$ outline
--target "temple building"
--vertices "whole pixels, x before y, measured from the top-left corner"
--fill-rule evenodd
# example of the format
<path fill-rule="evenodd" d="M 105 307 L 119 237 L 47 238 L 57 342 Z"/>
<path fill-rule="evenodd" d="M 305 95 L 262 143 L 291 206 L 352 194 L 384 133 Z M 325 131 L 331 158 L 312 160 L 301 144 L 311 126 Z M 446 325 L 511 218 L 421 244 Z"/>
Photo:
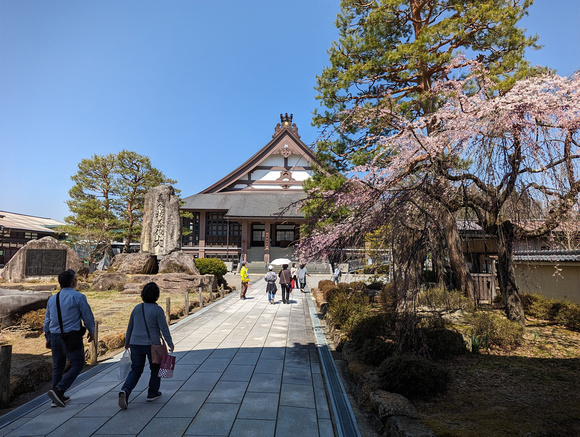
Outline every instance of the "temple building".
<path fill-rule="evenodd" d="M 2 268 L 18 251 L 30 241 L 40 239 L 44 237 L 49 236 L 59 239 L 64 239 L 64 234 L 56 232 L 56 229 L 66 224 L 53 219 L 33 216 L 5 211 L 0 211 L 0 268 Z"/>
<path fill-rule="evenodd" d="M 314 153 L 300 138 L 296 124 L 292 123 L 292 114 L 281 115 L 280 123 L 276 125 L 272 140 L 236 169 L 198 194 L 185 198 L 181 209 L 192 213 L 192 218 L 183 220 L 183 225 L 192 232 L 188 235 L 183 236 L 182 249 L 196 257 L 210 257 L 219 258 L 226 262 L 232 262 L 234 269 L 241 260 L 257 263 L 267 263 L 276 258 L 291 257 L 293 244 L 300 238 L 299 227 L 304 221 L 304 215 L 295 207 L 288 207 L 306 196 L 301 184 L 313 174 L 312 164 L 316 159 Z"/>

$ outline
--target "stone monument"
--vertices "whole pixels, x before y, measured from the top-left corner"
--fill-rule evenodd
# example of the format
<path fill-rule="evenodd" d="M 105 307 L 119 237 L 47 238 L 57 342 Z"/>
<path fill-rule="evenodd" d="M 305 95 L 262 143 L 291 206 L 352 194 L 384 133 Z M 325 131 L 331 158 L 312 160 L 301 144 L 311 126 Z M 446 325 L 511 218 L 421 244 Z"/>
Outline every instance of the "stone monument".
<path fill-rule="evenodd" d="M 145 197 L 145 211 L 142 228 L 141 239 L 141 252 L 150 254 L 159 258 L 161 258 L 173 252 L 181 249 L 181 222 L 179 214 L 179 201 L 171 185 L 160 185 L 149 190 Z"/>
<path fill-rule="evenodd" d="M 63 271 L 68 269 L 79 270 L 82 264 L 78 256 L 74 250 L 65 244 L 59 242 L 53 237 L 48 236 L 37 240 L 31 240 L 16 253 L 6 265 L 2 272 L 2 277 L 9 282 L 14 282 L 27 279 L 49 277 L 52 279 Z"/>
<path fill-rule="evenodd" d="M 213 285 L 213 275 L 200 275 L 199 271 L 195 265 L 192 255 L 184 253 L 181 249 L 181 222 L 179 212 L 179 200 L 175 194 L 173 187 L 169 185 L 160 185 L 149 190 L 145 197 L 144 213 L 141 237 L 141 248 L 140 253 L 119 254 L 114 257 L 107 272 L 96 276 L 92 287 L 101 290 L 121 288 L 121 283 L 125 293 L 137 293 L 147 281 L 155 281 L 163 290 L 171 292 L 183 291 L 187 289 L 194 290 L 199 286 L 209 287 Z M 127 275 L 131 275 L 130 281 Z"/>

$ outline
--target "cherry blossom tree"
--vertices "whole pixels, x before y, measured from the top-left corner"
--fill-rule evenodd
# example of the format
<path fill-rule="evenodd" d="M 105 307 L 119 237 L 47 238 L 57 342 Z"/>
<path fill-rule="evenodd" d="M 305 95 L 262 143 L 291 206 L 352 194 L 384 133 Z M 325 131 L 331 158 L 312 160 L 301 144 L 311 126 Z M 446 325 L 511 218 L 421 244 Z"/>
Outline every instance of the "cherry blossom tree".
<path fill-rule="evenodd" d="M 578 75 L 571 78 L 548 75 L 520 80 L 506 93 L 494 93 L 487 71 L 473 61 L 473 69 L 466 79 L 444 80 L 434 84 L 433 90 L 440 100 L 439 110 L 410 121 L 401 117 L 394 102 L 385 101 L 379 109 L 354 108 L 351 112 L 350 122 L 363 126 L 379 117 L 389 118 L 392 129 L 388 135 L 378 134 L 367 138 L 379 151 L 370 163 L 356 168 L 344 188 L 337 192 L 329 191 L 314 193 L 318 196 L 332 198 L 334 204 L 350 211 L 350 215 L 339 223 L 318 227 L 299 246 L 306 258 L 318 251 L 328 250 L 346 236 L 369 231 L 380 220 L 413 205 L 429 204 L 426 199 L 451 211 L 468 210 L 485 232 L 496 237 L 498 245 L 498 276 L 508 318 L 524 323 L 524 316 L 513 267 L 513 244 L 518 239 L 539 237 L 555 229 L 559 223 L 577 204 L 580 191 L 580 152 L 578 148 L 580 121 L 580 79 Z M 529 200 L 543 205 L 543 221 L 526 220 Z"/>
<path fill-rule="evenodd" d="M 525 49 L 537 48 L 536 39 L 519 26 L 519 20 L 526 15 L 532 0 L 341 0 L 336 23 L 339 37 L 329 49 L 329 63 L 318 77 L 316 88 L 321 107 L 314 112 L 313 123 L 333 135 L 323 135 L 316 145 L 316 151 L 321 161 L 338 171 L 349 171 L 354 166 L 369 162 L 376 155 L 375 143 L 367 140 L 378 133 L 384 134 L 390 131 L 393 120 L 384 115 L 374 118 L 370 114 L 364 125 L 349 122 L 353 112 L 347 110 L 358 107 L 381 108 L 387 102 L 396 104 L 398 113 L 410 118 L 431 113 L 437 108 L 437 100 L 432 95 L 433 83 L 447 75 L 450 61 L 459 54 L 467 52 L 489 68 L 497 86 L 507 90 L 517 79 L 526 75 L 531 70 L 524 58 Z M 438 234 L 444 241 L 431 243 L 446 245 L 449 260 L 454 272 L 454 287 L 463 291 L 469 296 L 473 296 L 474 288 L 467 265 L 461 251 L 461 239 L 453 215 L 442 207 L 436 214 L 445 231 Z M 418 228 L 429 223 L 422 219 L 409 230 L 408 239 L 413 240 Z M 422 217 L 421 208 L 416 213 Z"/>

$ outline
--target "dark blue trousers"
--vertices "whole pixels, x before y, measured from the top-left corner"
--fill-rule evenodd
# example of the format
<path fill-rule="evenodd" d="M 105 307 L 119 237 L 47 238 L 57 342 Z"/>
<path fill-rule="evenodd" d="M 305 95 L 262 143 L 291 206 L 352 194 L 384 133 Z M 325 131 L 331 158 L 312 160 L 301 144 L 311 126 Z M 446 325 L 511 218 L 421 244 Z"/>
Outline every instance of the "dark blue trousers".
<path fill-rule="evenodd" d="M 51 333 L 51 346 L 53 362 L 52 382 L 52 386 L 63 392 L 65 392 L 73 383 L 84 367 L 85 361 L 85 355 L 84 346 L 74 351 L 67 351 L 60 333 Z M 64 372 L 67 358 L 71 366 L 70 370 L 65 375 Z"/>
<path fill-rule="evenodd" d="M 122 388 L 129 395 L 137 384 L 143 372 L 145 364 L 145 359 L 147 358 L 151 372 L 148 389 L 148 397 L 154 397 L 159 391 L 161 379 L 158 375 L 160 367 L 160 364 L 153 364 L 151 354 L 151 345 L 130 345 L 131 359 L 131 370 Z"/>

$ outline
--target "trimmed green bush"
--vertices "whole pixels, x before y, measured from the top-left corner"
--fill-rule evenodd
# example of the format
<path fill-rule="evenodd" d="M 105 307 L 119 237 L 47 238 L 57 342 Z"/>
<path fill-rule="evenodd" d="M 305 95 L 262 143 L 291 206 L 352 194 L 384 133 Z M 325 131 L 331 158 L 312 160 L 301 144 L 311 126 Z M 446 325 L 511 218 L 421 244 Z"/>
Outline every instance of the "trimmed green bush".
<path fill-rule="evenodd" d="M 410 398 L 418 398 L 427 397 L 446 392 L 450 379 L 450 374 L 448 369 L 438 364 L 426 359 L 411 355 L 398 355 L 387 359 L 382 362 L 377 372 L 382 389 L 391 392 L 398 393 Z"/>
<path fill-rule="evenodd" d="M 473 345 L 472 351 L 477 352 L 478 347 L 488 349 L 493 346 L 505 349 L 515 348 L 521 344 L 523 339 L 524 328 L 519 323 L 508 320 L 505 316 L 487 312 L 476 312 L 471 314 L 466 318 L 471 327 L 471 332 Z"/>
<path fill-rule="evenodd" d="M 542 310 L 541 309 L 543 305 L 541 301 L 546 300 L 539 295 L 531 293 L 521 293 L 520 297 L 522 304 L 525 313 L 535 317 L 539 317 L 538 314 L 540 314 Z"/>
<path fill-rule="evenodd" d="M 368 296 L 361 292 L 355 292 L 346 287 L 342 287 L 343 284 L 338 284 L 341 286 L 329 290 L 326 299 L 328 303 L 328 314 L 334 324 L 348 335 L 355 325 L 362 320 L 370 315 L 371 311 L 369 304 Z"/>
<path fill-rule="evenodd" d="M 322 293 L 325 298 L 329 289 L 336 288 L 336 286 L 333 281 L 329 280 L 321 280 L 323 281 L 319 281 L 318 286 L 319 291 Z"/>
<path fill-rule="evenodd" d="M 526 293 L 522 293 L 521 298 L 525 314 L 533 317 L 561 324 L 572 330 L 580 331 L 580 305 L 564 300 L 548 299 L 536 294 Z"/>
<path fill-rule="evenodd" d="M 365 364 L 374 366 L 378 366 L 386 359 L 394 355 L 397 346 L 391 341 L 386 341 L 379 338 L 365 339 L 361 346 L 357 350 L 357 358 Z"/>
<path fill-rule="evenodd" d="M 352 329 L 350 335 L 350 339 L 356 347 L 360 347 L 366 340 L 373 339 L 384 339 L 390 336 L 394 328 L 395 316 L 393 313 L 380 313 L 360 320 Z"/>
<path fill-rule="evenodd" d="M 328 306 L 328 314 L 334 324 L 345 332 L 348 336 L 353 327 L 359 322 L 370 315 L 370 309 L 367 304 L 356 298 L 349 300 L 342 300 Z"/>
<path fill-rule="evenodd" d="M 337 303 L 348 299 L 349 294 L 347 290 L 342 290 L 335 286 L 334 287 L 326 289 L 326 293 L 324 295 L 325 299 L 331 306 L 335 303 Z"/>
<path fill-rule="evenodd" d="M 353 292 L 353 289 L 349 283 L 340 282 L 336 286 L 340 292 L 349 294 Z"/>
<path fill-rule="evenodd" d="M 202 275 L 207 274 L 211 274 L 215 275 L 217 281 L 217 285 L 220 286 L 227 287 L 227 282 L 224 277 L 227 272 L 227 268 L 225 264 L 222 260 L 215 258 L 198 258 L 194 260 L 197 268 Z"/>
<path fill-rule="evenodd" d="M 355 302 L 349 306 L 349 314 L 347 319 L 343 322 L 342 327 L 343 331 L 349 336 L 354 327 L 362 320 L 370 316 L 371 314 L 371 308 L 367 304 L 359 303 Z"/>
<path fill-rule="evenodd" d="M 459 355 L 465 354 L 467 351 L 466 345 L 462 335 L 458 332 L 450 329 L 424 329 L 424 337 L 429 350 L 429 354 L 431 358 L 436 360 L 450 358 Z"/>
<path fill-rule="evenodd" d="M 558 315 L 555 319 L 555 321 L 567 327 L 568 328 L 576 331 L 580 331 L 580 305 L 570 303 L 561 309 Z"/>
<path fill-rule="evenodd" d="M 197 268 L 202 275 L 208 274 L 212 274 L 218 276 L 224 276 L 227 272 L 227 268 L 225 264 L 222 260 L 215 258 L 197 258 L 194 260 Z"/>

